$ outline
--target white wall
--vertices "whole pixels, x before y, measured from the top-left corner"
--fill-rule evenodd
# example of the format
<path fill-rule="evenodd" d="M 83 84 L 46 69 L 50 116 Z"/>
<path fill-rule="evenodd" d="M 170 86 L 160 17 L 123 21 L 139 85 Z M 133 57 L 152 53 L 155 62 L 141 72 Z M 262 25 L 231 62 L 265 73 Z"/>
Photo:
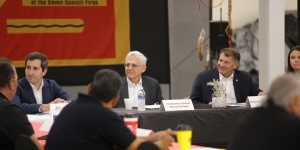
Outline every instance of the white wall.
<path fill-rule="evenodd" d="M 195 78 L 198 73 L 204 70 L 205 61 L 200 61 L 198 57 L 197 45 L 197 41 L 200 34 L 201 29 L 204 28 L 206 32 L 206 38 L 209 37 L 209 10 L 203 6 L 201 6 L 201 13 L 202 17 L 200 20 L 198 9 L 198 2 L 195 0 L 168 0 L 169 24 L 169 45 L 170 49 L 171 87 L 171 99 L 181 99 L 190 95 L 193 83 Z M 204 41 L 204 45 L 209 44 L 209 40 Z M 204 49 L 204 56 L 206 56 L 206 52 Z"/>
<path fill-rule="evenodd" d="M 257 19 L 258 19 L 259 13 L 259 0 L 232 0 L 232 25 L 233 29 L 240 28 L 249 23 L 251 23 Z M 285 9 L 286 11 L 297 10 L 297 0 L 285 0 Z M 222 20 L 228 20 L 228 0 L 224 0 L 221 6 L 222 6 Z M 212 9 L 212 20 L 220 20 L 220 7 L 217 7 Z M 213 1 L 213 5 L 217 5 L 216 4 L 219 0 L 215 1 Z"/>

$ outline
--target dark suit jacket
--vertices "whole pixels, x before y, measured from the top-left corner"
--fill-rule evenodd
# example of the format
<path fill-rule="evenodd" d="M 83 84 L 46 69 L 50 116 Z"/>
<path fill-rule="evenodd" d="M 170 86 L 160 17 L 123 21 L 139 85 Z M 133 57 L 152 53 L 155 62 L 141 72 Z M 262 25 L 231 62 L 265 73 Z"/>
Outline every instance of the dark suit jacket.
<path fill-rule="evenodd" d="M 157 80 L 147 76 L 142 76 L 142 85 L 144 90 L 146 94 L 146 105 L 152 105 L 157 102 L 161 103 L 162 98 L 163 100 L 161 88 Z M 123 108 L 125 107 L 124 101 L 124 98 L 129 98 L 128 91 L 128 89 L 127 76 L 124 76 L 123 75 L 122 80 L 123 85 L 122 90 L 120 93 L 120 97 L 118 102 L 116 106 L 114 107 Z"/>
<path fill-rule="evenodd" d="M 228 150 L 284 150 L 300 150 L 300 119 L 294 115 L 289 113 L 285 110 L 276 106 L 270 106 L 266 107 L 255 108 L 248 116 L 243 118 L 235 128 L 234 132 L 233 132 L 228 146 Z"/>
<path fill-rule="evenodd" d="M 213 80 L 213 79 L 217 79 L 220 80 L 219 77 L 219 73 L 217 69 L 218 68 L 213 68 L 213 69 L 205 71 L 202 72 L 198 74 L 194 82 L 194 83 L 190 97 L 194 104 L 204 103 L 207 104 L 212 101 L 212 95 L 213 91 L 211 86 L 207 86 L 207 83 Z M 238 103 L 241 103 L 246 101 L 247 96 L 257 96 L 259 92 L 263 91 L 259 89 L 253 82 L 252 78 L 250 74 L 246 72 L 237 70 L 234 70 L 234 75 L 233 84 L 236 98 Z"/>
<path fill-rule="evenodd" d="M 16 92 L 16 94 L 12 102 L 16 104 L 22 108 L 25 112 L 26 114 L 37 113 L 39 112 L 39 109 L 41 104 L 37 104 L 32 88 L 26 78 L 22 78 L 18 80 L 18 88 Z M 57 98 L 61 98 L 67 100 L 73 100 L 73 98 L 60 87 L 54 80 L 44 79 L 43 78 L 44 85 L 42 89 L 43 104 L 47 104 Z"/>

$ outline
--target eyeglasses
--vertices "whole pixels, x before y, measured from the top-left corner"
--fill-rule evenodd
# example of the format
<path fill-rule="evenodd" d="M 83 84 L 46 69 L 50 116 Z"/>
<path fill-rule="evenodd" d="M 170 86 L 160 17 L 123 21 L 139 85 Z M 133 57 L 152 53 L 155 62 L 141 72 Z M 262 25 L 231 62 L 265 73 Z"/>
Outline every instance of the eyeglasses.
<path fill-rule="evenodd" d="M 141 66 L 143 65 L 131 64 L 127 63 L 123 65 L 127 68 L 129 68 L 131 66 L 133 69 L 138 68 L 136 67 Z"/>

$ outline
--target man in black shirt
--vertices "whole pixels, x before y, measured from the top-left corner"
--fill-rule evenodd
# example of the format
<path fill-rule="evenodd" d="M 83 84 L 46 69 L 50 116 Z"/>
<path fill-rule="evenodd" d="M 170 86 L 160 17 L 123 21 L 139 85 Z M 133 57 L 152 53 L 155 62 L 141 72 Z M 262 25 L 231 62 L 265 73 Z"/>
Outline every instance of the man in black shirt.
<path fill-rule="evenodd" d="M 97 72 L 92 83 L 88 85 L 88 95 L 84 94 L 79 94 L 78 99 L 65 107 L 56 119 L 48 135 L 45 150 L 66 150 L 64 149 L 80 150 L 86 149 L 91 150 L 103 150 L 112 149 L 115 147 L 122 149 L 132 150 L 137 148 L 143 141 L 152 141 L 160 149 L 167 149 L 167 148 L 173 140 L 171 136 L 173 133 L 170 129 L 166 131 L 162 131 L 154 134 L 148 137 L 141 138 L 139 137 L 135 137 L 125 125 L 121 117 L 110 109 L 116 105 L 118 101 L 122 83 L 120 76 L 114 71 L 108 69 L 104 69 Z"/>
<path fill-rule="evenodd" d="M 18 77 L 14 68 L 9 60 L 4 58 L 0 58 L 0 150 L 14 150 L 15 142 L 19 135 L 24 134 L 29 136 L 32 141 L 36 144 L 39 149 L 42 149 L 35 135 L 32 127 L 28 120 L 26 115 L 21 108 L 15 105 L 10 102 L 15 95 L 18 85 L 17 81 Z"/>
<path fill-rule="evenodd" d="M 239 124 L 235 133 L 230 141 L 229 145 L 228 150 L 280 150 L 284 149 L 291 150 L 300 150 L 300 78 L 293 74 L 288 74 L 278 78 L 278 79 L 273 82 L 268 94 L 267 98 L 262 107 L 256 109 Z"/>

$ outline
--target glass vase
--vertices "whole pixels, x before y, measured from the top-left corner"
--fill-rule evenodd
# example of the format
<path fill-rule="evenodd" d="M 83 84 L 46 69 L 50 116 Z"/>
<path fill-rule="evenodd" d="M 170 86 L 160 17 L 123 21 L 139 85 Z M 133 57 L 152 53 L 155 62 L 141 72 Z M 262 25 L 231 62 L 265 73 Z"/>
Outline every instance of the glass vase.
<path fill-rule="evenodd" d="M 217 97 L 214 92 L 212 95 L 212 108 L 226 108 L 226 94 L 221 94 L 221 96 Z"/>

